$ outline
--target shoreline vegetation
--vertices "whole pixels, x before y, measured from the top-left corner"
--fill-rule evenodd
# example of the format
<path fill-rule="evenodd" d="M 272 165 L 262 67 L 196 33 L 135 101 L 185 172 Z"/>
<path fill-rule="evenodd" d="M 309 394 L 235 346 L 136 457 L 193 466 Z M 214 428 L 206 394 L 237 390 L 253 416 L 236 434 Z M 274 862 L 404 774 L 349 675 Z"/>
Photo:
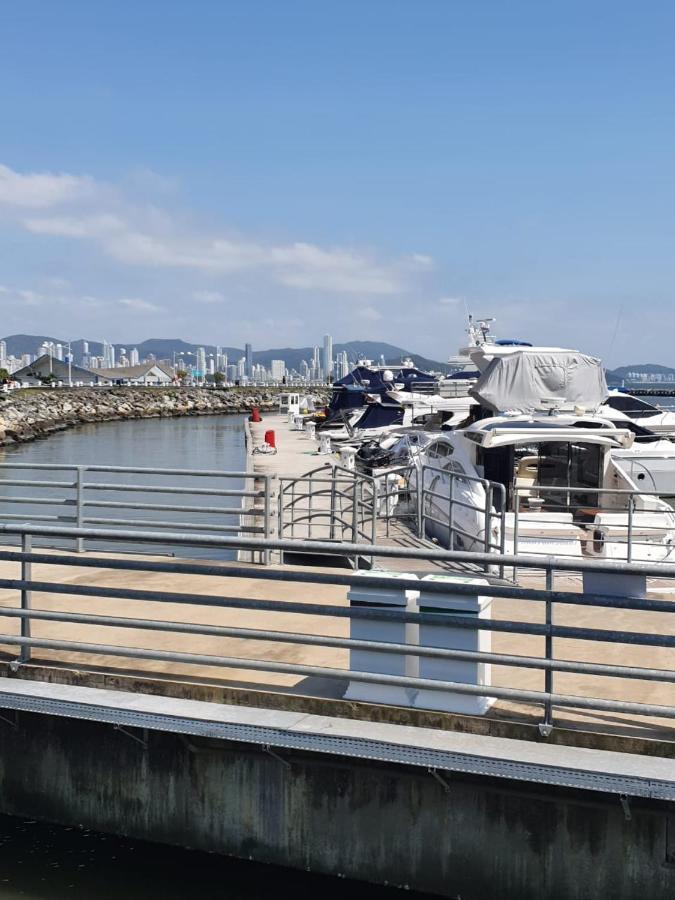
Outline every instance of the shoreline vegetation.
<path fill-rule="evenodd" d="M 209 390 L 201 388 L 179 387 L 116 387 L 105 388 L 74 388 L 19 390 L 0 396 L 0 446 L 8 446 L 46 437 L 53 433 L 86 424 L 134 419 L 231 414 L 247 414 L 256 406 L 263 412 L 277 409 L 279 396 L 288 388 L 234 388 Z"/>

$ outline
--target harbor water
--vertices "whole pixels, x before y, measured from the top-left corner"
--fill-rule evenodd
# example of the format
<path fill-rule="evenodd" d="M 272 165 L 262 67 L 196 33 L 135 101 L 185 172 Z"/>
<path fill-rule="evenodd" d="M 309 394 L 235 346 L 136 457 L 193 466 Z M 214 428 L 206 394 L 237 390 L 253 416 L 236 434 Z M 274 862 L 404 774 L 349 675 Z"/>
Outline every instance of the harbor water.
<path fill-rule="evenodd" d="M 241 414 L 176 418 L 156 418 L 91 424 L 56 433 L 47 438 L 29 443 L 0 448 L 0 463 L 124 466 L 164 469 L 246 471 L 244 418 Z M 244 489 L 244 479 L 192 478 L 187 481 L 179 476 L 153 476 L 146 473 L 105 473 L 87 473 L 87 480 L 110 483 L 181 487 Z M 21 514 L 59 512 L 54 506 L 43 508 L 2 504 L 2 497 L 27 495 L 27 487 L 3 483 L 9 480 L 41 479 L 72 480 L 73 473 L 58 472 L 50 476 L 38 470 L 0 469 L 0 517 L 4 511 Z M 169 512 L 154 513 L 141 509 L 103 511 L 108 517 L 123 516 L 127 519 L 160 520 L 165 523 L 186 521 L 233 526 L 239 524 L 239 517 L 216 514 Z M 239 507 L 242 499 L 195 494 L 189 496 L 140 491 L 126 497 L 137 504 L 187 504 L 200 506 Z M 201 551 L 197 548 L 190 548 L 190 557 L 228 558 L 228 551 Z M 65 492 L 48 488 L 31 488 L 31 496 L 63 496 Z M 101 491 L 90 494 L 94 499 L 122 500 L 122 493 Z M 114 549 L 137 552 L 140 547 L 117 542 Z M 62 541 L 35 540 L 36 545 L 69 546 Z M 63 525 L 73 525 L 71 508 L 63 510 Z M 156 554 L 173 553 L 175 548 L 154 546 Z M 87 549 L 113 549 L 110 545 L 88 543 Z M 102 516 L 100 509 L 87 514 Z"/>
<path fill-rule="evenodd" d="M 291 897 L 295 900 L 314 900 L 317 896 L 329 900 L 391 900 L 401 896 L 400 891 L 233 859 L 216 855 L 96 833 L 83 828 L 58 826 L 31 820 L 0 816 L 0 900 L 164 900 L 262 900 Z M 421 896 L 406 892 L 405 897 Z"/>

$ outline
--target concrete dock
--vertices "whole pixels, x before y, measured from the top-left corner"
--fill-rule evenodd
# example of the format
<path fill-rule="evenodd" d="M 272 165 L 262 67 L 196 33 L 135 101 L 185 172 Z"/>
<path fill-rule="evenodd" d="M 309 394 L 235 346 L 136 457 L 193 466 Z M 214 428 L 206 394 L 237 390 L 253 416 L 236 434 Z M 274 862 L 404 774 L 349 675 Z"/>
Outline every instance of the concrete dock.
<path fill-rule="evenodd" d="M 29 568 L 14 550 L 0 547 L 0 612 L 32 613 L 29 638 L 18 617 L 0 614 L 0 811 L 306 869 L 473 900 L 581 900 L 602 895 L 624 900 L 640 896 L 669 900 L 675 890 L 675 729 L 666 717 L 555 706 L 551 731 L 542 731 L 543 703 L 499 698 L 485 715 L 467 715 L 411 706 L 345 699 L 350 667 L 349 648 L 298 643 L 297 637 L 350 638 L 347 582 L 355 573 L 330 556 L 260 562 L 195 559 L 160 556 L 147 554 L 37 550 Z M 257 480 L 273 479 L 296 478 L 329 462 L 304 432 L 290 430 L 285 416 L 268 415 L 249 435 L 249 465 Z M 659 612 L 556 603 L 555 625 L 674 636 L 672 580 L 651 579 L 649 595 L 667 603 Z M 674 682 L 554 672 L 553 694 L 674 707 Z M 556 636 L 554 659 L 671 670 L 673 648 Z M 545 624 L 544 602 L 493 596 L 490 614 L 495 623 Z M 545 692 L 544 671 L 493 663 L 488 692 L 508 689 Z M 543 658 L 546 636 L 491 631 L 492 653 Z M 448 563 L 371 558 L 374 572 L 448 572 Z M 376 534 L 377 542 L 399 550 L 420 545 L 402 522 Z M 313 501 L 320 528 L 302 524 L 295 537 L 330 537 L 321 523 L 327 495 Z M 277 454 L 252 453 L 268 428 L 277 431 Z M 555 587 L 582 595 L 581 577 L 559 573 Z M 280 517 L 271 503 L 266 531 L 273 538 Z M 36 642 L 25 660 L 10 639 Z M 109 623 L 65 621 L 65 616 L 105 616 Z M 269 670 L 278 665 L 313 667 L 311 674 Z M 486 596 L 506 582 L 492 578 L 484 587 Z M 268 631 L 267 638 L 221 629 Z M 265 609 L 244 608 L 255 600 L 275 605 Z M 269 639 L 290 632 L 296 640 L 286 643 Z M 198 660 L 170 659 L 177 654 L 199 654 Z M 541 578 L 534 574 L 528 582 L 541 590 Z"/>

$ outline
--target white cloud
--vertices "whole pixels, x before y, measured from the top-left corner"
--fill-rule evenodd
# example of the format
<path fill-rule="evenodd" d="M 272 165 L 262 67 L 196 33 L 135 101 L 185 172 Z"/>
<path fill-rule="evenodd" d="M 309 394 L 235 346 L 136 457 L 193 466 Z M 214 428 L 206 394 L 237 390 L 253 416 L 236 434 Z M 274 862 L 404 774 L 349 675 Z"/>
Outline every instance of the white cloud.
<path fill-rule="evenodd" d="M 434 262 L 433 258 L 426 254 L 417 253 L 413 253 L 410 257 L 413 263 L 420 267 L 424 268 L 433 266 Z"/>
<path fill-rule="evenodd" d="M 146 301 L 139 298 L 126 298 L 118 300 L 118 304 L 131 312 L 143 314 L 164 312 L 164 308 L 158 305 Z"/>
<path fill-rule="evenodd" d="M 83 199 L 93 193 L 95 182 L 88 176 L 75 176 L 68 174 L 38 173 L 21 174 L 0 163 L 0 206 L 31 209 L 50 208 L 66 202 Z"/>
<path fill-rule="evenodd" d="M 453 297 L 445 296 L 446 297 L 441 297 L 438 301 L 439 304 L 443 306 L 454 306 L 458 305 L 462 303 L 462 299 L 457 297 Z"/>
<path fill-rule="evenodd" d="M 304 242 L 278 246 L 242 239 L 185 235 L 166 232 L 165 222 L 144 223 L 139 226 L 114 214 L 103 213 L 89 216 L 55 216 L 26 219 L 23 224 L 31 233 L 92 240 L 98 243 L 108 255 L 125 264 L 169 268 L 183 268 L 225 274 L 249 271 L 263 271 L 280 284 L 307 290 L 325 290 L 330 292 L 368 294 L 394 294 L 404 290 L 404 280 L 396 265 L 384 266 L 359 253 L 338 248 L 326 249 Z M 154 234 L 147 228 L 147 224 L 161 225 Z"/>
<path fill-rule="evenodd" d="M 369 306 L 360 308 L 357 312 L 357 316 L 362 319 L 368 321 L 380 321 L 383 317 L 379 310 L 378 310 L 373 307 Z"/>

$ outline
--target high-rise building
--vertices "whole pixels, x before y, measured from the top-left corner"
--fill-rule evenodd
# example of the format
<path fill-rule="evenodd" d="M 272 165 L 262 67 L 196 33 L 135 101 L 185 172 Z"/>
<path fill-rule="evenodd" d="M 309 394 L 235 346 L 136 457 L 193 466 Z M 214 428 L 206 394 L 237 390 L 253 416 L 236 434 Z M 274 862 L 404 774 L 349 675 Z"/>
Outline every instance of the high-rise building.
<path fill-rule="evenodd" d="M 6 368 L 7 360 L 7 346 L 5 341 L 1 339 L 0 344 L 0 368 Z"/>
<path fill-rule="evenodd" d="M 133 348 L 130 352 L 129 357 L 130 365 L 135 366 L 139 365 L 140 361 L 139 352 L 137 348 Z"/>
<path fill-rule="evenodd" d="M 271 368 L 271 374 L 272 380 L 277 381 L 282 381 L 285 375 L 286 367 L 285 361 L 281 360 L 273 359 L 270 364 Z"/>
<path fill-rule="evenodd" d="M 311 370 L 311 380 L 318 381 L 322 379 L 320 356 L 320 348 L 316 345 L 313 349 L 313 354 Z"/>
<path fill-rule="evenodd" d="M 253 374 L 253 358 L 252 345 L 249 343 L 245 343 L 245 372 L 244 374 L 251 378 Z"/>
<path fill-rule="evenodd" d="M 195 376 L 200 379 L 205 377 L 207 369 L 206 364 L 206 355 L 205 348 L 199 347 L 196 352 Z"/>
<path fill-rule="evenodd" d="M 349 373 L 349 364 L 348 359 L 347 352 L 343 350 L 338 354 L 337 361 L 337 377 L 340 379 L 346 377 Z"/>
<path fill-rule="evenodd" d="M 325 379 L 333 375 L 333 343 L 331 335 L 325 334 L 323 341 L 323 375 Z"/>
<path fill-rule="evenodd" d="M 115 349 L 111 344 L 104 340 L 102 344 L 102 354 L 103 364 L 102 368 L 115 368 Z"/>

